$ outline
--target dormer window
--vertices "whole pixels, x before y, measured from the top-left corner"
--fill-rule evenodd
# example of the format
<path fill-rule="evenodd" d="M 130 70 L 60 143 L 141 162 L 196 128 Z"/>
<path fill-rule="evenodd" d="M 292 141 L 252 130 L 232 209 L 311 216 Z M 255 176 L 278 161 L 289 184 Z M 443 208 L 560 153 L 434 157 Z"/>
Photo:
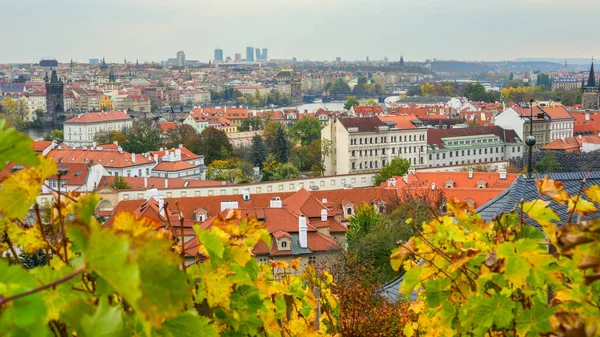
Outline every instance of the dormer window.
<path fill-rule="evenodd" d="M 477 183 L 477 188 L 482 188 L 480 189 L 486 188 L 487 184 L 485 181 L 481 180 Z"/>
<path fill-rule="evenodd" d="M 455 181 L 451 179 L 449 179 L 445 184 L 445 188 L 454 188 L 455 186 Z"/>

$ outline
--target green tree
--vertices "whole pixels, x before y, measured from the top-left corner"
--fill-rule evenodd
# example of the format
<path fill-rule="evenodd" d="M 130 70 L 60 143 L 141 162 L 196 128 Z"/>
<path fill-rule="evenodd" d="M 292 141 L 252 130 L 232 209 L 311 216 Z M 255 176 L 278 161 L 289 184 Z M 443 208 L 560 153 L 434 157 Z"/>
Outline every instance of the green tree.
<path fill-rule="evenodd" d="M 561 165 L 557 160 L 555 156 L 552 152 L 553 151 L 546 151 L 542 160 L 537 163 L 536 163 L 535 167 L 537 171 L 541 173 L 545 173 L 560 172 L 561 168 Z"/>
<path fill-rule="evenodd" d="M 131 185 L 123 178 L 119 176 L 116 176 L 111 186 L 112 187 L 117 190 L 124 190 L 131 189 Z"/>
<path fill-rule="evenodd" d="M 183 124 L 183 125 L 177 127 L 168 131 L 167 132 L 164 139 L 164 146 L 168 148 L 177 148 L 181 145 L 194 153 L 199 153 L 198 147 L 200 143 L 200 136 L 196 130 L 190 125 Z"/>
<path fill-rule="evenodd" d="M 561 103 L 566 106 L 573 106 L 577 104 L 581 104 L 582 97 L 581 94 L 581 90 L 569 90 L 571 91 L 560 92 Z"/>
<path fill-rule="evenodd" d="M 119 144 L 123 144 L 126 140 L 125 135 L 119 131 L 115 130 L 110 130 L 112 131 L 100 131 L 96 133 L 94 137 L 94 141 L 99 145 L 106 144 L 111 144 L 115 142 L 115 141 Z"/>
<path fill-rule="evenodd" d="M 233 148 L 225 132 L 221 130 L 218 130 L 212 127 L 205 128 L 200 134 L 198 149 L 198 154 L 204 155 L 205 159 L 205 164 L 208 165 L 213 161 L 227 159 L 233 152 Z"/>
<path fill-rule="evenodd" d="M 150 119 L 142 119 L 129 128 L 125 129 L 123 133 L 125 140 L 121 146 L 125 151 L 133 153 L 145 153 L 158 150 L 162 143 L 161 131 L 156 123 Z"/>
<path fill-rule="evenodd" d="M 256 166 L 262 167 L 263 164 L 266 159 L 267 155 L 267 149 L 264 142 L 263 138 L 259 135 L 255 135 L 252 139 L 251 147 L 250 148 L 249 155 L 250 163 Z"/>
<path fill-rule="evenodd" d="M 410 162 L 405 159 L 397 157 L 391 161 L 384 166 L 380 171 L 380 172 L 375 175 L 375 185 L 377 186 L 386 181 L 390 178 L 394 176 L 402 176 L 407 173 L 410 166 Z"/>
<path fill-rule="evenodd" d="M 296 167 L 291 163 L 284 163 L 286 164 L 279 165 L 273 175 L 272 180 L 282 180 L 298 178 L 300 175 L 300 173 Z"/>
<path fill-rule="evenodd" d="M 256 116 L 249 119 L 250 125 L 250 129 L 253 130 L 262 130 L 264 127 L 264 122 L 262 118 L 257 116 Z"/>
<path fill-rule="evenodd" d="M 308 145 L 312 143 L 312 142 L 321 138 L 321 134 L 322 126 L 321 122 L 317 119 L 313 117 L 303 117 L 294 124 L 289 128 L 289 133 L 292 138 L 296 141 L 300 141 L 302 145 Z"/>
<path fill-rule="evenodd" d="M 210 164 L 208 165 L 207 172 L 207 179 L 211 180 L 224 181 L 235 183 L 247 183 L 253 181 L 253 167 L 248 163 L 235 158 L 230 158 L 223 160 L 215 160 Z"/>
<path fill-rule="evenodd" d="M 22 129 L 26 126 L 25 119 L 29 113 L 29 109 L 27 104 L 24 98 L 14 100 L 9 97 L 5 97 L 1 104 L 2 106 L 2 113 L 0 116 L 0 118 L 4 118 L 9 125 L 14 127 L 18 129 Z"/>
<path fill-rule="evenodd" d="M 286 131 L 283 127 L 279 127 L 276 132 L 274 142 L 274 146 L 271 150 L 271 152 L 274 156 L 277 161 L 281 163 L 287 163 L 290 157 L 291 145 L 288 139 Z"/>
<path fill-rule="evenodd" d="M 348 110 L 354 106 L 358 106 L 359 104 L 359 102 L 355 96 L 348 96 L 347 100 L 344 105 L 344 109 Z"/>
<path fill-rule="evenodd" d="M 64 139 L 64 131 L 59 129 L 54 129 L 47 134 L 45 135 L 44 140 L 49 141 L 54 141 L 57 143 L 62 143 Z"/>
<path fill-rule="evenodd" d="M 373 229 L 379 222 L 381 220 L 377 212 L 373 206 L 363 202 L 364 203 L 357 207 L 354 214 L 350 218 L 350 223 L 348 232 L 346 234 L 349 249 L 351 250 L 356 249 L 356 243 L 362 238 L 371 233 Z"/>
<path fill-rule="evenodd" d="M 238 127 L 238 131 L 240 132 L 244 132 L 252 130 L 251 129 L 250 120 L 248 119 L 244 119 L 240 124 Z"/>
<path fill-rule="evenodd" d="M 349 86 L 341 77 L 334 82 L 329 91 L 333 95 L 347 95 L 351 93 L 351 91 Z"/>

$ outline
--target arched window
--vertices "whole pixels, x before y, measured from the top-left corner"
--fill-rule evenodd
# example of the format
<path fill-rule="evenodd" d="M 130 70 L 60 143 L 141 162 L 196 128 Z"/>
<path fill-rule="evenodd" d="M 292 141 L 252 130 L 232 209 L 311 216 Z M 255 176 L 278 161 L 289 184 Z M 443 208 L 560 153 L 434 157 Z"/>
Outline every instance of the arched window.
<path fill-rule="evenodd" d="M 281 247 L 284 248 L 288 247 L 287 246 L 287 242 L 286 241 L 282 241 L 281 243 Z"/>

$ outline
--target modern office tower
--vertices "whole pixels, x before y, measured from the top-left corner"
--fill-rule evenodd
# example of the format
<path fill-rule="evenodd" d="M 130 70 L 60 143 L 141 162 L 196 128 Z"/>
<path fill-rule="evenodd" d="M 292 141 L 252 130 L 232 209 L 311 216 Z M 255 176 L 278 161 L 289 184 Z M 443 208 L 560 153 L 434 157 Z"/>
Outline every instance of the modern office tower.
<path fill-rule="evenodd" d="M 268 57 L 268 50 L 267 48 L 263 48 L 262 51 L 261 58 L 262 56 L 263 61 L 267 61 Z"/>
<path fill-rule="evenodd" d="M 250 46 L 246 48 L 246 61 L 254 61 L 254 48 Z"/>
<path fill-rule="evenodd" d="M 178 51 L 177 54 L 177 63 L 179 67 L 184 67 L 185 65 L 185 55 L 184 51 Z"/>
<path fill-rule="evenodd" d="M 222 61 L 224 60 L 223 55 L 223 50 L 219 48 L 218 48 L 214 50 L 214 61 Z"/>
<path fill-rule="evenodd" d="M 89 64 L 93 65 L 97 65 L 100 64 L 100 59 L 96 58 L 93 58 L 89 59 Z"/>
<path fill-rule="evenodd" d="M 241 53 L 235 53 L 234 58 L 236 62 L 240 62 L 241 60 Z"/>
<path fill-rule="evenodd" d="M 255 57 L 257 61 L 263 60 L 262 59 L 261 52 L 259 48 L 256 48 L 255 51 Z"/>

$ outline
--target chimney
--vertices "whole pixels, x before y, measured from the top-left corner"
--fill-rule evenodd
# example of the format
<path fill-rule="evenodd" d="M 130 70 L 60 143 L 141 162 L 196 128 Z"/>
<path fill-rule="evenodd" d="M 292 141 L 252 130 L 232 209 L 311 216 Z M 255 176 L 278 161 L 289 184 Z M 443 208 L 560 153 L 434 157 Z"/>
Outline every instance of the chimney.
<path fill-rule="evenodd" d="M 506 180 L 507 178 L 507 173 L 506 169 L 500 169 L 499 172 L 499 179 L 502 180 Z"/>
<path fill-rule="evenodd" d="M 468 178 L 471 179 L 473 178 L 473 172 L 474 172 L 472 168 L 469 168 L 468 173 Z"/>
<path fill-rule="evenodd" d="M 160 216 L 165 217 L 164 202 L 163 198 L 159 198 L 158 202 L 159 204 L 159 206 Z"/>
<path fill-rule="evenodd" d="M 591 113 L 587 112 L 585 114 L 585 120 L 588 121 L 590 120 L 590 114 Z"/>
<path fill-rule="evenodd" d="M 405 183 L 408 184 L 408 175 L 406 172 L 402 177 Z"/>
<path fill-rule="evenodd" d="M 308 248 L 307 237 L 307 228 L 306 219 L 304 215 L 300 215 L 299 220 L 299 239 L 300 247 L 303 248 Z"/>
<path fill-rule="evenodd" d="M 144 188 L 147 188 L 148 182 L 147 177 L 144 177 Z"/>
<path fill-rule="evenodd" d="M 238 202 L 236 201 L 221 201 L 220 206 L 220 208 L 221 212 L 227 209 L 238 209 L 239 207 Z"/>
<path fill-rule="evenodd" d="M 408 171 L 408 173 L 412 173 L 413 175 L 416 174 L 416 169 L 414 167 L 410 167 Z"/>
<path fill-rule="evenodd" d="M 123 149 L 120 147 L 118 147 L 118 151 L 119 153 L 123 153 Z"/>
<path fill-rule="evenodd" d="M 156 164 L 157 162 L 158 164 L 159 160 L 158 155 L 157 154 L 153 154 L 153 158 Z"/>
<path fill-rule="evenodd" d="M 180 149 L 183 148 L 183 144 L 179 144 L 179 146 L 178 146 Z"/>
<path fill-rule="evenodd" d="M 112 142 L 117 146 L 119 145 L 118 142 L 119 141 L 117 141 Z"/>
<path fill-rule="evenodd" d="M 392 187 L 396 187 L 396 179 L 394 178 L 389 178 L 387 181 L 387 186 L 388 188 Z M 407 180 L 406 178 L 405 181 Z"/>
<path fill-rule="evenodd" d="M 165 178 L 165 188 L 168 188 L 168 178 Z"/>
<path fill-rule="evenodd" d="M 321 212 L 321 221 L 327 221 L 327 209 L 322 209 Z"/>
<path fill-rule="evenodd" d="M 320 201 L 324 204 L 327 204 L 328 200 L 326 198 L 322 198 L 322 201 Z"/>
<path fill-rule="evenodd" d="M 98 144 L 94 141 L 92 144 L 92 148 L 95 148 L 97 145 Z"/>
<path fill-rule="evenodd" d="M 280 198 L 281 197 L 275 197 L 271 199 L 270 204 L 270 208 L 282 208 L 282 202 Z"/>
<path fill-rule="evenodd" d="M 433 182 L 431 186 L 431 189 L 432 191 L 435 190 L 435 185 L 436 187 L 435 182 Z"/>
<path fill-rule="evenodd" d="M 135 153 L 131 153 L 131 159 L 132 163 L 136 163 Z"/>

